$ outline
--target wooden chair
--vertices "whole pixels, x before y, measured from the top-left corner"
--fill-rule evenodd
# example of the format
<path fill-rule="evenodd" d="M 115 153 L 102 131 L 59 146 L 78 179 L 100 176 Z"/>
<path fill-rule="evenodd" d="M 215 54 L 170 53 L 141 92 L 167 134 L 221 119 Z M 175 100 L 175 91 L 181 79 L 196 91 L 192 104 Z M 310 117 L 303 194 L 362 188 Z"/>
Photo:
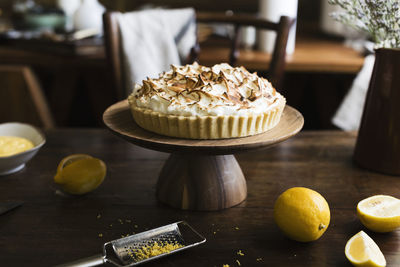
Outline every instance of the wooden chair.
<path fill-rule="evenodd" d="M 47 129 L 56 127 L 55 126 L 54 120 L 45 97 L 36 76 L 30 68 L 26 66 L 0 65 L 0 123 L 15 121 L 29 123 L 39 127 L 42 127 Z"/>
<path fill-rule="evenodd" d="M 110 71 L 118 100 L 126 99 L 125 87 L 126 88 L 125 82 L 126 82 L 125 74 L 123 66 L 123 56 L 121 47 L 122 45 L 120 33 L 118 23 L 117 17 L 120 12 L 113 11 L 104 13 L 103 17 L 104 37 L 106 52 L 107 60 L 110 67 Z"/>
<path fill-rule="evenodd" d="M 290 29 L 296 20 L 286 16 L 281 16 L 280 21 L 276 23 L 264 19 L 249 15 L 241 14 L 209 13 L 197 13 L 196 15 L 198 23 L 219 23 L 231 25 L 234 27 L 234 34 L 231 40 L 229 57 L 228 62 L 233 66 L 235 66 L 240 54 L 240 28 L 244 26 L 252 26 L 257 29 L 274 31 L 277 33 L 273 52 L 269 68 L 269 80 L 275 87 L 280 89 L 285 67 L 286 48 Z M 193 60 L 197 60 L 199 52 L 201 48 L 195 46 Z"/>
<path fill-rule="evenodd" d="M 197 22 L 206 23 L 219 23 L 230 24 L 234 26 L 234 36 L 231 43 L 231 50 L 228 62 L 234 66 L 239 56 L 239 29 L 243 26 L 253 26 L 259 29 L 271 30 L 277 32 L 277 36 L 275 42 L 275 46 L 270 65 L 270 75 L 269 80 L 273 83 L 276 88 L 280 88 L 281 81 L 283 76 L 285 65 L 286 48 L 289 31 L 295 20 L 286 16 L 282 16 L 277 24 L 263 19 L 248 15 L 229 15 L 222 13 L 196 13 Z M 119 12 L 106 12 L 103 17 L 106 52 L 114 85 L 117 92 L 118 99 L 122 100 L 126 98 L 125 91 L 125 80 L 122 61 L 121 41 L 117 18 Z M 190 56 L 187 62 L 192 62 L 198 59 L 200 49 L 198 44 L 193 48 Z"/>

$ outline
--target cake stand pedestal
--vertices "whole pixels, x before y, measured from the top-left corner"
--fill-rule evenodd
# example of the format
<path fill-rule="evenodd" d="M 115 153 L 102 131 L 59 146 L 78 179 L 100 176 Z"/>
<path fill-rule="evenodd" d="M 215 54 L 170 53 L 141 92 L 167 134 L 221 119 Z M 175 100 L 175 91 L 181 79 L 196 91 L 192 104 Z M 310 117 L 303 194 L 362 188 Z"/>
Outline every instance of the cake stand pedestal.
<path fill-rule="evenodd" d="M 104 123 L 111 131 L 131 143 L 154 150 L 171 153 L 160 174 L 157 185 L 157 196 L 160 201 L 176 208 L 194 210 L 219 210 L 235 206 L 247 198 L 247 188 L 245 179 L 241 169 L 233 154 L 251 150 L 265 148 L 286 140 L 299 132 L 304 125 L 304 118 L 299 112 L 290 106 L 286 106 L 278 125 L 267 132 L 249 137 L 211 140 L 202 140 L 182 139 L 159 135 L 143 129 L 135 123 L 130 112 L 128 102 L 124 100 L 109 107 L 103 114 Z"/>

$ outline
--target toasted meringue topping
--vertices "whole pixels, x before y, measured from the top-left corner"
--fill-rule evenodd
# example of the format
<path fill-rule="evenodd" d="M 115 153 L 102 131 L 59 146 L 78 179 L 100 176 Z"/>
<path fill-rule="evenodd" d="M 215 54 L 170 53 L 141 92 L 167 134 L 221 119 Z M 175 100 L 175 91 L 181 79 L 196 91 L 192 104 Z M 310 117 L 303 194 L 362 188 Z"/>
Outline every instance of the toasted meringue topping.
<path fill-rule="evenodd" d="M 265 78 L 258 77 L 256 73 L 250 73 L 243 67 L 238 67 L 234 68 L 225 63 L 215 65 L 211 68 L 195 64 L 183 66 L 176 66 L 172 65 L 170 71 L 162 73 L 157 79 L 148 79 L 143 81 L 143 85 L 136 84 L 132 93 L 128 99 L 130 104 L 165 114 L 188 116 L 202 116 L 207 115 L 211 116 L 230 115 L 246 115 L 263 113 L 276 106 L 277 100 L 282 97 Z"/>

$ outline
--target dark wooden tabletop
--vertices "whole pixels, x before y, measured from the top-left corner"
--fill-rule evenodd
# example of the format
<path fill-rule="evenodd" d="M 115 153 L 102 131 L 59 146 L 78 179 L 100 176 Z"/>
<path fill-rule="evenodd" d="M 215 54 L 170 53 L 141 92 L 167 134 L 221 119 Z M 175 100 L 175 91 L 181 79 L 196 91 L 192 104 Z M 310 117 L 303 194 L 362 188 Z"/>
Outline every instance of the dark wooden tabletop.
<path fill-rule="evenodd" d="M 197 212 L 176 210 L 158 203 L 155 197 L 156 180 L 167 154 L 149 150 L 132 145 L 104 130 L 67 129 L 47 131 L 47 143 L 25 169 L 16 174 L 0 177 L 0 201 L 13 200 L 25 200 L 24 206 L 0 216 L 0 266 L 50 266 L 97 254 L 102 251 L 102 244 L 127 234 L 135 233 L 184 219 L 208 239 L 205 244 L 164 258 L 144 266 L 221 266 L 225 264 L 238 267 L 237 259 L 243 266 L 350 266 L 344 255 L 344 247 L 349 238 L 364 228 L 356 217 L 356 204 L 362 199 L 375 194 L 386 194 L 400 197 L 400 177 L 388 176 L 367 171 L 354 166 L 351 159 L 355 140 L 355 133 L 333 132 L 302 132 L 297 136 L 269 149 L 236 155 L 248 182 L 248 199 L 234 208 L 216 212 Z M 273 221 L 272 215 L 274 201 L 281 192 L 293 186 L 305 186 L 320 192 L 327 200 L 331 209 L 331 224 L 319 241 L 305 244 L 292 241 L 283 236 Z M 58 193 L 53 178 L 58 163 L 63 157 L 73 153 L 87 153 L 105 160 L 108 168 L 106 180 L 96 191 L 80 197 L 66 196 Z M 376 242 L 384 253 L 389 266 L 400 266 L 400 231 L 386 234 L 378 234 L 366 231 Z M 244 256 L 236 254 L 240 249 Z"/>

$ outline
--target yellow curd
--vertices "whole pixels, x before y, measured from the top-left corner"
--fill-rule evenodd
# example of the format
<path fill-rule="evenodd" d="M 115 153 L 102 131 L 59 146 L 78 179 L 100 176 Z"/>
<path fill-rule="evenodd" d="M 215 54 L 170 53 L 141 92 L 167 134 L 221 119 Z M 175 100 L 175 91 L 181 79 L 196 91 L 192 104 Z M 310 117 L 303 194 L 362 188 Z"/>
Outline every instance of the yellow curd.
<path fill-rule="evenodd" d="M 34 146 L 32 142 L 24 138 L 11 136 L 0 136 L 0 157 L 5 157 L 17 154 L 33 148 Z"/>

